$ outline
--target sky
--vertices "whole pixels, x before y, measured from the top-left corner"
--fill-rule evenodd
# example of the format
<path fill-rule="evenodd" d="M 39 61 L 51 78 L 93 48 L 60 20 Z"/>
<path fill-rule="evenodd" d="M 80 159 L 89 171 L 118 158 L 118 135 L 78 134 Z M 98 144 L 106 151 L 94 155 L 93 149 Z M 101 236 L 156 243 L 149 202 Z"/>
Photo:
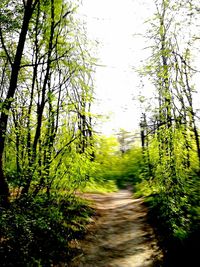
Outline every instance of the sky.
<path fill-rule="evenodd" d="M 145 20 L 149 18 L 153 13 L 153 6 L 152 1 L 146 0 L 141 1 L 135 0 L 82 0 L 82 4 L 79 9 L 78 13 L 86 24 L 88 38 L 97 43 L 96 53 L 95 55 L 98 59 L 96 70 L 94 77 L 95 95 L 96 101 L 94 107 L 94 113 L 105 115 L 103 122 L 98 124 L 98 130 L 103 132 L 103 134 L 109 135 L 118 131 L 121 127 L 128 131 L 132 131 L 139 128 L 140 112 L 140 106 L 137 97 L 140 93 L 140 80 L 138 75 L 134 69 L 140 67 L 144 59 L 148 56 L 146 48 L 148 45 L 142 36 L 145 34 L 146 28 Z"/>

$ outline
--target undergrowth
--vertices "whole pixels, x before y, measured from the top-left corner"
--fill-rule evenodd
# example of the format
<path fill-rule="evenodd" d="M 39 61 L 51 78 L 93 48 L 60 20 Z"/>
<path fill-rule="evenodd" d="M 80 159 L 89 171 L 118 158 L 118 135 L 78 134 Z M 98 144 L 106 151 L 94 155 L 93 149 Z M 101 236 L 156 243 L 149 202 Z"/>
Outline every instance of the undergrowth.
<path fill-rule="evenodd" d="M 116 185 L 115 181 L 111 180 L 104 181 L 106 180 L 100 181 L 96 181 L 90 180 L 82 190 L 83 192 L 92 193 L 105 193 L 116 192 L 118 189 Z"/>
<path fill-rule="evenodd" d="M 197 198 L 198 189 L 193 193 L 185 191 L 177 191 L 173 189 L 171 191 L 160 193 L 157 192 L 149 194 L 149 188 L 147 193 L 144 189 L 145 201 L 149 209 L 148 217 L 150 222 L 153 226 L 159 242 L 160 247 L 163 249 L 164 257 L 163 267 L 181 267 L 196 266 L 195 263 L 198 259 L 198 246 L 200 235 L 200 222 L 199 197 Z M 142 190 L 140 190 L 138 195 L 142 195 Z"/>
<path fill-rule="evenodd" d="M 7 210 L 1 209 L 0 218 L 0 266 L 50 266 L 62 263 L 63 262 L 67 262 L 76 255 L 77 251 L 70 246 L 70 241 L 77 239 L 82 238 L 85 232 L 89 217 L 92 215 L 93 211 L 88 205 L 78 198 L 66 196 L 54 196 L 49 199 L 45 195 L 41 195 L 34 198 L 25 198 L 12 202 L 10 208 Z"/>

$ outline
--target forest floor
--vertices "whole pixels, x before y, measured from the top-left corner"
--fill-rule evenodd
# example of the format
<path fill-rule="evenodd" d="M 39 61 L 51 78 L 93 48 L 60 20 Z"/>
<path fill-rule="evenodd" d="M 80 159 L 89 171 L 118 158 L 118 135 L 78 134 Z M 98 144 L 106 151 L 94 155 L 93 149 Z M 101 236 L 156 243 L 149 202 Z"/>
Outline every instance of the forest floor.
<path fill-rule="evenodd" d="M 89 226 L 88 233 L 84 239 L 77 244 L 82 253 L 75 258 L 69 266 L 72 267 L 145 267 L 162 266 L 162 253 L 158 246 L 152 227 L 147 223 L 147 209 L 144 204 L 142 198 L 133 198 L 131 192 L 127 190 L 121 190 L 115 193 L 101 194 L 84 194 L 84 198 L 92 200 L 93 206 L 96 210 L 96 215 L 93 222 Z"/>

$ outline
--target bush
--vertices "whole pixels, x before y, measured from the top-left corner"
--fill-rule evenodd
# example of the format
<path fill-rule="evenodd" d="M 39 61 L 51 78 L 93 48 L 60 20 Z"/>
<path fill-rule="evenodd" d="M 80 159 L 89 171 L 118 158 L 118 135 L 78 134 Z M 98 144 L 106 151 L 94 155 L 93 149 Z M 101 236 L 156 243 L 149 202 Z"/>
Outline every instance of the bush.
<path fill-rule="evenodd" d="M 70 241 L 82 237 L 85 231 L 89 216 L 93 212 L 86 204 L 75 198 L 67 198 L 63 197 L 58 200 L 54 197 L 50 199 L 43 195 L 33 199 L 33 198 L 17 200 L 12 203 L 10 209 L 1 211 L 0 220 L 0 266 L 49 266 L 61 262 L 67 262 L 76 252 L 75 250 L 70 248 Z"/>
<path fill-rule="evenodd" d="M 147 204 L 149 207 L 149 218 L 156 230 L 160 245 L 165 253 L 165 259 L 163 267 L 174 266 L 178 267 L 191 266 L 198 260 L 198 252 L 200 233 L 200 229 L 198 208 L 194 206 L 193 202 L 191 206 L 191 200 L 190 195 L 184 194 L 180 191 L 175 193 L 174 195 L 172 190 L 171 192 L 168 192 L 157 194 L 152 195 L 147 198 Z"/>

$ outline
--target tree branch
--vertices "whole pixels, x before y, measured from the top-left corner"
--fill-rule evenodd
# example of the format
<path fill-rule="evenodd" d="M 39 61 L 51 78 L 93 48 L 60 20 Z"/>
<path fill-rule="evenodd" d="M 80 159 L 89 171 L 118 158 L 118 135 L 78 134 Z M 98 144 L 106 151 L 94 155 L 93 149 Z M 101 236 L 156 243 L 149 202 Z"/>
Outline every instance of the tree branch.
<path fill-rule="evenodd" d="M 0 38 L 2 45 L 3 48 L 6 54 L 8 60 L 11 65 L 13 64 L 7 49 L 5 45 L 3 36 L 1 26 L 0 28 Z"/>

